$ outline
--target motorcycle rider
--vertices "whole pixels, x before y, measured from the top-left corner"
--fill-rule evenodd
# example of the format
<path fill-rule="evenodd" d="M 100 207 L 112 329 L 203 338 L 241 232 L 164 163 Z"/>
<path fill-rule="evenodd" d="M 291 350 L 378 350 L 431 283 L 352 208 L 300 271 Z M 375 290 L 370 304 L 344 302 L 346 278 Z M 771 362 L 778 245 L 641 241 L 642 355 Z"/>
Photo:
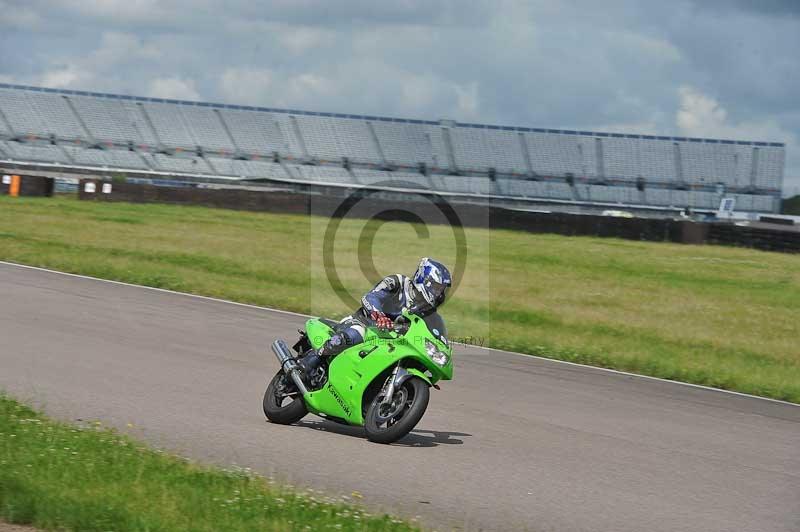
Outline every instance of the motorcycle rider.
<path fill-rule="evenodd" d="M 387 276 L 361 298 L 362 306 L 355 312 L 341 320 L 334 333 L 315 353 L 311 353 L 299 360 L 308 377 L 313 375 L 319 367 L 323 357 L 333 357 L 348 348 L 363 342 L 367 326 L 373 325 L 382 330 L 392 330 L 393 321 L 405 311 L 422 316 L 432 314 L 446 300 L 446 291 L 453 284 L 449 270 L 440 262 L 426 257 L 421 259 L 413 278 L 398 274 Z"/>

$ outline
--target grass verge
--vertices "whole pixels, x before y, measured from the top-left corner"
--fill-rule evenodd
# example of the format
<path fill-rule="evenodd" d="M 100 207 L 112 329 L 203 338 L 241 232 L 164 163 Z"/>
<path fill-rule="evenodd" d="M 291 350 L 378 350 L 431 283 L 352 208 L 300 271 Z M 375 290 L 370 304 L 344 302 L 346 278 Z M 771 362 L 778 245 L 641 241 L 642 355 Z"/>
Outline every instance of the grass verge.
<path fill-rule="evenodd" d="M 397 531 L 418 530 L 412 525 L 389 516 L 371 515 L 351 504 L 281 487 L 246 470 L 224 470 L 198 466 L 180 458 L 149 449 L 130 438 L 94 424 L 73 426 L 53 421 L 0 393 L 0 520 L 46 529 L 96 531 L 134 531 L 187 530 L 212 532 L 248 530 L 356 530 Z"/>
<path fill-rule="evenodd" d="M 797 316 L 800 311 L 800 256 L 733 248 L 467 229 L 469 250 L 464 280 L 443 309 L 452 337 L 471 337 L 484 345 L 782 399 L 800 403 L 800 350 L 797 346 Z M 83 202 L 66 198 L 45 199 L 0 197 L 0 259 L 53 269 L 319 315 L 338 316 L 350 311 L 329 287 L 319 251 L 327 220 L 314 217 L 243 212 L 198 207 Z M 374 229 L 374 267 L 382 274 L 413 271 L 420 256 L 430 255 L 452 264 L 455 252 L 449 228 L 433 226 L 427 238 L 420 239 L 411 225 L 389 222 Z M 371 287 L 362 274 L 358 244 L 364 233 L 364 221 L 346 219 L 340 226 L 335 249 L 336 264 L 344 288 L 356 296 Z"/>

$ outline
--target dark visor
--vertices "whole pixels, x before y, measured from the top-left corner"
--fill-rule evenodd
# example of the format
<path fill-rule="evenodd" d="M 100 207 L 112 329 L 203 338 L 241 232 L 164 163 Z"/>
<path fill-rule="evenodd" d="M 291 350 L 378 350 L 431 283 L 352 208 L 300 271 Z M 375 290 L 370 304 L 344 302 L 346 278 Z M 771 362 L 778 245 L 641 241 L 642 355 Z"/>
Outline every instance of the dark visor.
<path fill-rule="evenodd" d="M 431 280 L 425 283 L 426 287 L 434 298 L 439 299 L 445 292 L 447 285 Z"/>

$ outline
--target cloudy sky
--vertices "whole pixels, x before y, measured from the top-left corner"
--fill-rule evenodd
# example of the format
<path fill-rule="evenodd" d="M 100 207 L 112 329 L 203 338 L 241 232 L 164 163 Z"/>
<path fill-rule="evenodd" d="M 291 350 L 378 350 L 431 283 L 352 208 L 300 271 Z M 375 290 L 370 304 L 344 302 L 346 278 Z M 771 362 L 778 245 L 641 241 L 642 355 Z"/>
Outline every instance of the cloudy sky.
<path fill-rule="evenodd" d="M 317 110 L 517 125 L 779 141 L 787 142 L 787 191 L 800 192 L 800 0 L 673 0 L 668 2 L 636 0 L 577 1 L 335 0 L 212 1 L 208 0 L 0 0 L 0 81 L 65 88 Z"/>

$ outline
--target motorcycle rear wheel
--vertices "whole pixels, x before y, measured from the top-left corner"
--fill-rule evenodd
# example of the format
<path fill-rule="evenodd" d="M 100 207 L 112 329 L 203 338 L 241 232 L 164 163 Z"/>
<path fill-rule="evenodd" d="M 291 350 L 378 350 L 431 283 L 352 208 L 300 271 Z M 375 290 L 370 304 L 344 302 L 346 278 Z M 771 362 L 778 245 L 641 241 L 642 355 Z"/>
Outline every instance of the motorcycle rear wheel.
<path fill-rule="evenodd" d="M 279 424 L 291 424 L 295 423 L 304 417 L 308 412 L 307 408 L 303 399 L 296 390 L 296 388 L 290 379 L 280 370 L 273 378 L 266 389 L 263 400 L 263 410 L 266 417 L 269 421 Z M 295 396 L 290 396 L 286 395 L 286 391 L 290 393 L 294 390 Z"/>
<path fill-rule="evenodd" d="M 386 444 L 394 442 L 407 435 L 417 424 L 425 413 L 429 401 L 430 393 L 428 384 L 419 378 L 414 377 L 405 381 L 399 389 L 395 391 L 392 402 L 388 404 L 382 404 L 383 395 L 379 395 L 372 401 L 365 418 L 365 429 L 368 439 L 373 442 Z"/>

